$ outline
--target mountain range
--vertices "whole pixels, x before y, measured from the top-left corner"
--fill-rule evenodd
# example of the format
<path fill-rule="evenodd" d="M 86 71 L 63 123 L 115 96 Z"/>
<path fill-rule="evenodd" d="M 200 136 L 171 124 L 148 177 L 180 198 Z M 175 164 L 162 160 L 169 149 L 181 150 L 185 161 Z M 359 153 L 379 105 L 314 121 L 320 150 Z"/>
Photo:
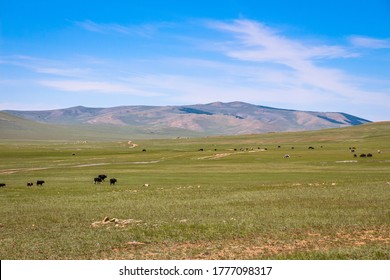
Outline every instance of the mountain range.
<path fill-rule="evenodd" d="M 199 136 L 248 134 L 272 132 L 299 131 L 341 127 L 364 124 L 371 121 L 359 117 L 339 112 L 325 112 L 303 111 L 274 108 L 241 102 L 232 102 L 228 103 L 214 102 L 215 103 L 180 106 L 123 106 L 107 108 L 90 108 L 81 106 L 63 109 L 35 111 L 22 111 L 10 110 L 2 111 L 0 115 L 0 127 L 12 127 L 12 123 L 21 130 L 25 127 L 35 126 L 41 128 L 46 127 L 66 129 L 75 129 L 79 132 L 91 130 L 124 135 L 135 134 L 140 137 L 154 135 L 154 137 L 163 136 Z"/>

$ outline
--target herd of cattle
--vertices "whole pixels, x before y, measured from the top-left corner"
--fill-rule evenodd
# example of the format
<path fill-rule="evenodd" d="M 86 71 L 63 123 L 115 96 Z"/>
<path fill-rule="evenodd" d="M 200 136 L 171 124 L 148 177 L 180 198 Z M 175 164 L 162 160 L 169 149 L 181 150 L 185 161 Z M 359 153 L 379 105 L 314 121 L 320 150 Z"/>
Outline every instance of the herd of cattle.
<path fill-rule="evenodd" d="M 43 180 L 37 180 L 36 183 L 37 186 L 44 186 L 42 185 L 46 182 Z M 27 187 L 31 187 L 35 184 L 33 182 L 27 182 Z M 0 183 L 0 187 L 4 187 L 7 185 L 4 183 Z"/>
<path fill-rule="evenodd" d="M 95 177 L 94 180 L 94 184 L 100 183 L 99 184 L 104 182 L 107 177 L 106 175 L 102 174 L 100 175 L 97 176 L 99 177 Z M 115 185 L 117 181 L 117 179 L 115 178 L 111 178 L 110 181 L 110 185 Z"/>
<path fill-rule="evenodd" d="M 102 174 L 100 175 L 99 175 L 93 179 L 94 184 L 100 184 L 104 182 L 107 177 L 106 175 Z M 364 158 L 369 157 L 373 157 L 373 153 L 362 153 L 361 155 L 360 153 L 359 157 Z M 358 157 L 358 155 L 354 152 L 356 151 L 356 147 L 349 147 L 350 152 L 355 154 L 353 154 L 354 157 Z M 110 180 L 109 179 L 110 185 L 114 185 L 118 182 L 116 178 L 112 178 Z M 43 180 L 37 180 L 36 183 L 37 186 L 41 186 L 46 182 Z M 27 182 L 27 187 L 31 187 L 34 186 L 34 182 Z M 285 153 L 284 158 L 290 158 L 290 154 L 286 154 Z M 4 183 L 0 183 L 0 187 L 4 187 L 7 185 Z M 315 148 L 311 146 L 307 148 L 310 150 L 314 150 Z M 197 151 L 205 151 L 203 150 L 205 149 L 201 148 Z M 253 150 L 253 148 L 249 149 L 250 148 L 246 148 L 245 150 Z M 379 150 L 377 150 L 377 153 L 379 154 L 382 152 Z M 267 148 L 262 149 L 267 151 Z M 148 187 L 148 184 L 143 185 Z M 279 149 L 282 146 L 278 146 Z M 292 150 L 295 147 L 291 147 Z M 237 148 L 233 150 L 237 151 Z M 244 150 L 245 149 L 240 149 L 240 150 Z M 323 146 L 320 147 L 323 148 Z M 257 148 L 260 149 L 260 147 Z"/>
<path fill-rule="evenodd" d="M 100 183 L 99 184 L 104 182 L 107 177 L 108 176 L 101 174 L 103 175 L 98 175 L 98 177 L 94 178 L 94 184 Z M 46 182 L 43 180 L 37 180 L 36 182 L 36 186 L 44 186 L 42 185 Z M 112 178 L 108 181 L 110 181 L 110 185 L 114 185 L 117 183 L 117 179 L 116 178 Z M 33 187 L 34 185 L 34 183 L 32 182 L 27 182 L 27 187 Z M 7 185 L 4 183 L 0 183 L 0 187 L 4 187 Z"/>

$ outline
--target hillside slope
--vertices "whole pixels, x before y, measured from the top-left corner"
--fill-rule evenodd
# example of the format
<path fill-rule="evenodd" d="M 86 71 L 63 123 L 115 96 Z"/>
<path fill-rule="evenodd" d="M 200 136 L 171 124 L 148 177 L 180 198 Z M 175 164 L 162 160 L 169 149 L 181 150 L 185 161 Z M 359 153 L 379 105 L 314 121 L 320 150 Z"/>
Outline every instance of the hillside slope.
<path fill-rule="evenodd" d="M 77 138 L 81 136 L 100 139 L 104 138 L 119 139 L 126 137 L 137 138 L 184 137 L 220 135 L 230 135 L 313 130 L 343 127 L 362 124 L 371 122 L 364 119 L 343 113 L 302 111 L 280 109 L 261 106 L 240 102 L 232 102 L 228 103 L 214 102 L 215 103 L 180 106 L 124 106 L 109 108 L 89 108 L 80 106 L 65 109 L 38 111 L 2 111 L 1 129 L 9 136 L 26 135 L 35 138 L 40 135 L 46 135 L 50 139 L 59 137 L 68 139 L 70 134 Z"/>
<path fill-rule="evenodd" d="M 106 125 L 118 127 L 133 127 L 148 133 L 160 133 L 167 130 L 182 131 L 187 135 L 192 133 L 204 135 L 228 135 L 272 132 L 313 130 L 363 124 L 371 121 L 343 113 L 331 112 L 318 112 L 289 110 L 266 107 L 240 102 L 232 102 L 228 103 L 214 102 L 215 103 L 183 106 L 124 106 L 108 108 L 89 108 L 80 106 L 64 109 L 40 111 L 4 111 L 9 114 L 40 123 L 68 125 L 92 125 L 96 126 Z"/>

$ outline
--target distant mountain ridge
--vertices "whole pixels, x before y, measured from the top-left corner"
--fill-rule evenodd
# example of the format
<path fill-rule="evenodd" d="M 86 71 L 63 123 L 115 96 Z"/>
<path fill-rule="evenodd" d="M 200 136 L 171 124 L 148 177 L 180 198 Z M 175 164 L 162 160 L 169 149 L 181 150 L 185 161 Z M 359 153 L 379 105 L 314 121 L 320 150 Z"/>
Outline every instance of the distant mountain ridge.
<path fill-rule="evenodd" d="M 154 132 L 158 133 L 166 129 L 192 132 L 201 135 L 224 135 L 247 134 L 270 132 L 299 131 L 341 127 L 367 123 L 371 121 L 355 116 L 338 112 L 325 112 L 303 111 L 275 108 L 240 102 L 231 102 L 227 103 L 215 102 L 214 103 L 177 106 L 123 106 L 107 108 L 91 108 L 80 106 L 65 109 L 34 111 L 25 111 L 7 110 L 3 112 L 20 118 L 39 123 L 71 126 L 80 125 L 87 125 L 94 127 L 100 125 L 125 128 L 130 127 L 139 129 L 149 133 Z"/>

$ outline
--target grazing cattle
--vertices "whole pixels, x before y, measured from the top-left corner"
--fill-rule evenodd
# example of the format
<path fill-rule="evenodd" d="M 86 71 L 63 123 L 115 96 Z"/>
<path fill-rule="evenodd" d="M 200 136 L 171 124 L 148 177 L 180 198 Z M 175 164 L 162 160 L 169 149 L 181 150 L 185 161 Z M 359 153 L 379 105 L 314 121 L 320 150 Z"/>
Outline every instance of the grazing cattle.
<path fill-rule="evenodd" d="M 0 183 L 0 187 L 5 187 L 7 185 L 4 183 Z"/>
<path fill-rule="evenodd" d="M 36 184 L 37 186 L 41 186 L 46 182 L 42 180 L 41 180 L 37 180 Z"/>
<path fill-rule="evenodd" d="M 201 148 L 197 151 L 205 151 L 203 150 L 205 149 Z"/>
<path fill-rule="evenodd" d="M 142 152 L 146 152 L 146 149 L 143 149 Z"/>
<path fill-rule="evenodd" d="M 107 177 L 107 176 L 103 174 L 102 175 L 98 175 L 98 179 L 99 177 L 103 182 Z"/>
<path fill-rule="evenodd" d="M 33 182 L 27 182 L 27 187 L 32 187 L 33 186 Z"/>
<path fill-rule="evenodd" d="M 149 187 L 150 185 L 146 183 L 142 186 L 145 187 Z"/>
<path fill-rule="evenodd" d="M 111 178 L 110 181 L 110 185 L 115 185 L 115 184 L 117 181 L 117 179 L 113 178 Z"/>
<path fill-rule="evenodd" d="M 355 153 L 354 155 L 355 159 L 357 156 Z"/>
<path fill-rule="evenodd" d="M 287 154 L 283 156 L 285 157 L 283 158 L 289 158 L 291 157 Z"/>
<path fill-rule="evenodd" d="M 361 154 L 360 157 L 364 158 L 368 155 L 365 154 Z"/>
<path fill-rule="evenodd" d="M 381 152 L 381 150 L 377 150 L 377 153 L 380 154 Z"/>
<path fill-rule="evenodd" d="M 103 182 L 102 178 L 98 177 L 94 178 L 94 184 L 98 183 L 102 183 Z"/>
<path fill-rule="evenodd" d="M 309 149 L 313 149 L 315 148 L 311 146 L 309 147 L 307 148 Z"/>
<path fill-rule="evenodd" d="M 367 157 L 372 157 L 373 156 L 370 152 L 369 154 L 368 152 Z"/>

